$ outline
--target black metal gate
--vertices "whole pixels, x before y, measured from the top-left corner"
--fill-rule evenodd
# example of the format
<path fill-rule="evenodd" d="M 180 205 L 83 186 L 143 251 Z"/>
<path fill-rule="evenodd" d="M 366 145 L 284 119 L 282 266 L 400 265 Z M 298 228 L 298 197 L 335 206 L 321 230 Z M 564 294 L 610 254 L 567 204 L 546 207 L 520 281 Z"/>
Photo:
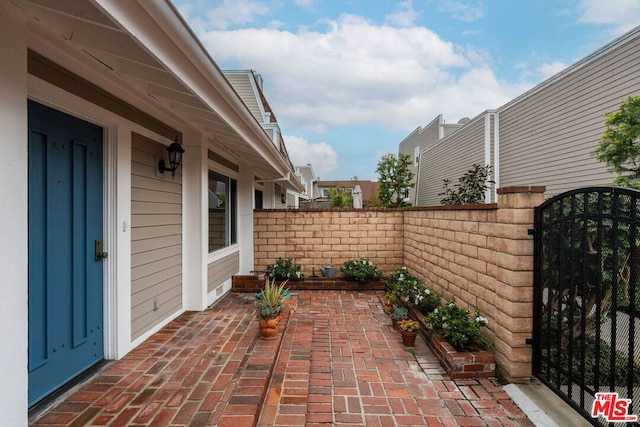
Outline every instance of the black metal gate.
<path fill-rule="evenodd" d="M 606 419 L 618 418 L 622 422 L 621 413 L 640 415 L 640 192 L 628 189 L 595 187 L 566 192 L 547 201 L 536 209 L 535 250 L 534 338 L 534 375 L 565 400 L 594 425 L 608 425 Z M 602 396 L 595 406 L 598 418 L 592 417 L 596 393 L 618 392 L 616 401 L 613 395 Z M 626 425 L 640 425 L 637 421 Z"/>

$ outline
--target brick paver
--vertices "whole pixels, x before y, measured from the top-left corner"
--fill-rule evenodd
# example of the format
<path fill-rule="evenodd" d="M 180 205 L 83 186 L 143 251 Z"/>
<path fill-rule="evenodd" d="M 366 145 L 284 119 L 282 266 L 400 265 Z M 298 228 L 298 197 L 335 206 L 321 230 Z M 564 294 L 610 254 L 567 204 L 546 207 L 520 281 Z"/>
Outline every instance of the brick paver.
<path fill-rule="evenodd" d="M 527 426 L 533 425 L 494 380 L 450 380 L 424 342 L 419 339 L 410 353 L 380 307 L 380 292 L 334 291 L 298 291 L 290 300 L 276 340 L 259 339 L 252 306 L 254 296 L 250 294 L 231 294 L 214 307 L 202 312 L 185 313 L 122 359 L 111 364 L 79 389 L 32 423 L 38 426 L 50 425 L 205 426 L 314 426 L 318 425 L 361 426 Z"/>

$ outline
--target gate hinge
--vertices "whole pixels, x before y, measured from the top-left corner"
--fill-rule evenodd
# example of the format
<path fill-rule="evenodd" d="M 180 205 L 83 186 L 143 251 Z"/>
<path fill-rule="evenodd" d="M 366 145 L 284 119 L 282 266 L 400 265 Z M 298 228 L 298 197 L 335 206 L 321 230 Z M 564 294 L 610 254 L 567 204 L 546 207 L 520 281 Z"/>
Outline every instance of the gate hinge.
<path fill-rule="evenodd" d="M 532 338 L 526 338 L 525 340 L 525 344 L 529 345 L 533 345 L 534 343 L 534 339 Z"/>
<path fill-rule="evenodd" d="M 533 236 L 536 234 L 536 230 L 534 229 L 528 229 L 527 232 L 528 235 Z"/>

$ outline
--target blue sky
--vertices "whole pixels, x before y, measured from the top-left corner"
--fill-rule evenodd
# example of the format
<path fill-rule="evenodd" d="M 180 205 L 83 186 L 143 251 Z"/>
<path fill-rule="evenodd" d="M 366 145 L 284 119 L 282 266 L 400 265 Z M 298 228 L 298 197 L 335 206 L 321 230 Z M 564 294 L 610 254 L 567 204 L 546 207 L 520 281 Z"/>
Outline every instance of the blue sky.
<path fill-rule="evenodd" d="M 294 164 L 311 163 L 320 179 L 378 179 L 375 171 L 378 160 L 386 153 L 397 153 L 399 143 L 416 128 L 427 124 L 441 113 L 447 123 L 455 123 L 462 117 L 473 117 L 488 109 L 496 108 L 589 54 L 640 23 L 640 0 L 250 0 L 172 0 L 221 69 L 254 69 L 263 76 L 265 94 L 276 115 Z"/>

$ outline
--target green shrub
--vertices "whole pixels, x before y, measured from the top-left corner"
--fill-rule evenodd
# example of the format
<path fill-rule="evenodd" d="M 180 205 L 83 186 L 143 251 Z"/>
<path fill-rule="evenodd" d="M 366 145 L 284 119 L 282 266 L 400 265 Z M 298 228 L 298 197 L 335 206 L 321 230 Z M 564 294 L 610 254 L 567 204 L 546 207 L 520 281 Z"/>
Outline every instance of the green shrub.
<path fill-rule="evenodd" d="M 478 342 L 486 349 L 489 345 L 480 332 L 480 328 L 487 324 L 487 320 L 477 309 L 475 318 L 471 319 L 469 311 L 457 306 L 453 300 L 443 307 L 435 309 L 434 311 L 425 317 L 425 321 L 429 327 L 442 337 L 458 351 L 468 351 L 473 350 L 476 343 Z"/>
<path fill-rule="evenodd" d="M 285 258 L 279 257 L 274 264 L 267 266 L 266 271 L 269 277 L 274 279 L 278 281 L 287 280 L 293 280 L 297 281 L 304 280 L 304 274 L 300 272 L 300 266 L 294 264 L 291 258 Z"/>
<path fill-rule="evenodd" d="M 382 274 L 372 262 L 366 258 L 361 258 L 358 260 L 352 260 L 346 261 L 340 269 L 345 276 L 347 280 L 350 280 L 364 282 L 376 281 L 381 280 Z"/>
<path fill-rule="evenodd" d="M 406 266 L 393 271 L 387 280 L 387 285 L 397 297 L 402 298 L 406 304 L 416 307 L 422 314 L 428 314 L 441 305 L 441 299 L 439 295 L 424 285 L 415 277 L 411 275 Z"/>

